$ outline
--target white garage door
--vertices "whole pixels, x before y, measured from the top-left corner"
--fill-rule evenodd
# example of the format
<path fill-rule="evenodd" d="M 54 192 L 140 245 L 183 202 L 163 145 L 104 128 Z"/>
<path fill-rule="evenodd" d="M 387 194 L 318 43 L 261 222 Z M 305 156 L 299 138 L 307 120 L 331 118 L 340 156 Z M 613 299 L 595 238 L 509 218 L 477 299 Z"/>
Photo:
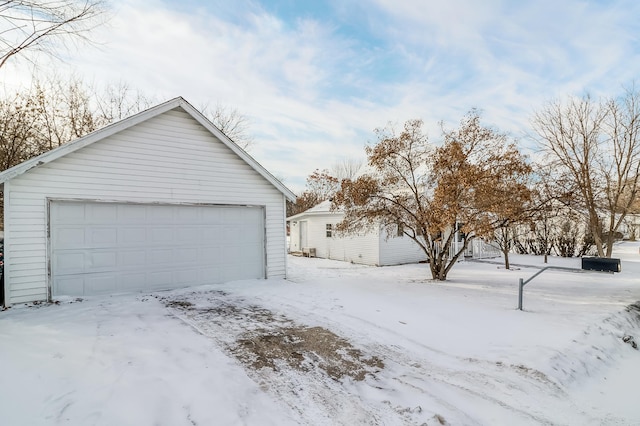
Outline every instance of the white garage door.
<path fill-rule="evenodd" d="M 54 296 L 67 295 L 76 296 L 165 289 L 223 282 L 240 279 L 263 278 L 265 274 L 264 213 L 262 207 L 220 206 L 149 205 L 133 204 L 57 201 L 50 204 L 50 227 L 52 292 Z"/>

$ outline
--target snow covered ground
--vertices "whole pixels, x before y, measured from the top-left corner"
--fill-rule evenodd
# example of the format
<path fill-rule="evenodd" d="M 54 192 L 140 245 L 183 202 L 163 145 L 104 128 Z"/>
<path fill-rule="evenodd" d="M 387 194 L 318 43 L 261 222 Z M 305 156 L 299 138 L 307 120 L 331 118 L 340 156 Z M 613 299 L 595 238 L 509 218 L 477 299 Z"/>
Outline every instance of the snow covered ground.
<path fill-rule="evenodd" d="M 622 243 L 613 254 L 622 259 L 622 274 L 545 272 L 525 287 L 523 312 L 516 310 L 518 278 L 529 278 L 543 265 L 540 257 L 512 256 L 513 270 L 505 270 L 500 264 L 471 262 L 457 264 L 446 283 L 430 282 L 426 264 L 377 268 L 321 259 L 289 257 L 289 280 L 247 281 L 150 294 L 62 300 L 59 304 L 17 306 L 0 313 L 0 425 L 200 425 L 358 425 L 499 425 L 503 424 L 640 425 L 640 352 L 622 338 L 630 335 L 640 344 L 640 264 L 639 243 Z M 550 259 L 553 264 L 579 268 L 579 259 Z"/>

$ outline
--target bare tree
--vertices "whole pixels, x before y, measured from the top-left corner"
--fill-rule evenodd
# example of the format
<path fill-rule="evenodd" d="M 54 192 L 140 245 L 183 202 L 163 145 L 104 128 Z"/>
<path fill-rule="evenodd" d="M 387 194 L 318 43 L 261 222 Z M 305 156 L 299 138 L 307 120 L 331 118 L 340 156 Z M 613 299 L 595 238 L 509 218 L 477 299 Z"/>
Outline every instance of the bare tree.
<path fill-rule="evenodd" d="M 613 240 L 620 227 L 628 214 L 635 211 L 640 193 L 640 93 L 633 88 L 627 90 L 625 94 L 619 98 L 609 100 L 606 105 L 608 114 L 604 124 L 604 131 L 611 146 L 612 155 L 598 158 L 598 166 L 604 170 L 605 181 L 606 211 L 610 213 L 604 231 L 607 238 L 607 257 L 611 256 Z"/>
<path fill-rule="evenodd" d="M 364 160 L 357 158 L 343 158 L 337 162 L 332 166 L 330 171 L 331 175 L 335 177 L 339 182 L 345 179 L 355 179 L 358 173 L 362 168 L 364 164 Z"/>
<path fill-rule="evenodd" d="M 503 255 L 505 267 L 505 269 L 510 269 L 509 254 L 515 246 L 516 238 L 516 228 L 514 224 L 505 224 L 494 231 L 493 241 L 495 241 Z"/>
<path fill-rule="evenodd" d="M 533 126 L 547 155 L 548 164 L 555 174 L 554 179 L 559 193 L 571 195 L 571 200 L 585 215 L 599 256 L 611 256 L 616 232 L 631 208 L 640 188 L 640 101 L 638 92 L 629 89 L 623 97 L 597 102 L 588 96 L 553 102 L 534 115 Z"/>
<path fill-rule="evenodd" d="M 335 177 L 326 169 L 322 170 L 317 169 L 307 177 L 305 191 L 297 197 L 296 202 L 287 204 L 287 216 L 291 216 L 307 210 L 324 201 L 331 199 L 339 188 L 340 184 L 339 180 Z"/>
<path fill-rule="evenodd" d="M 97 129 L 102 124 L 93 110 L 91 103 L 91 94 L 80 79 L 76 77 L 71 77 L 67 81 L 56 76 L 43 80 L 35 79 L 30 91 L 24 94 L 30 96 L 37 107 L 35 111 L 38 131 L 36 138 L 40 153 L 50 150 Z"/>
<path fill-rule="evenodd" d="M 138 92 L 132 91 L 124 84 L 108 85 L 101 89 L 86 85 L 81 79 L 73 76 L 67 79 L 54 76 L 42 80 L 35 78 L 30 88 L 0 98 L 0 167 L 4 170 L 32 157 L 62 145 L 120 119 L 138 112 L 148 107 L 148 101 Z"/>
<path fill-rule="evenodd" d="M 213 109 L 207 104 L 201 108 L 201 112 L 222 132 L 244 150 L 249 150 L 255 141 L 249 130 L 250 125 L 249 120 L 246 116 L 240 113 L 237 109 L 219 104 L 217 104 Z"/>
<path fill-rule="evenodd" d="M 422 131 L 422 120 L 407 121 L 399 134 L 393 129 L 377 129 L 378 143 L 366 149 L 370 171 L 354 180 L 343 180 L 340 189 L 334 198 L 334 207 L 343 209 L 346 217 L 338 226 L 339 231 L 350 233 L 380 227 L 389 236 L 401 229 L 403 234 L 414 241 L 426 255 L 433 280 L 445 280 L 448 273 L 473 238 L 493 235 L 494 230 L 507 224 L 530 198 L 526 183 L 531 170 L 513 143 L 509 143 L 505 135 L 481 125 L 479 114 L 473 110 L 462 120 L 458 129 L 450 131 L 443 130 L 443 144 L 437 147 L 430 144 L 427 137 Z M 462 237 L 462 246 L 450 254 L 457 230 Z"/>
<path fill-rule="evenodd" d="M 0 170 L 4 170 L 22 162 L 34 156 L 39 154 L 39 147 L 35 140 L 38 133 L 38 125 L 37 108 L 32 98 L 21 93 L 17 93 L 12 96 L 0 99 Z"/>
<path fill-rule="evenodd" d="M 305 190 L 296 199 L 295 203 L 287 202 L 287 216 L 291 216 L 305 211 L 324 201 L 331 199 L 340 188 L 340 182 L 345 179 L 354 180 L 363 165 L 363 161 L 351 158 L 345 158 L 340 161 L 335 163 L 330 170 L 326 169 L 321 170 L 317 169 L 307 177 Z"/>
<path fill-rule="evenodd" d="M 152 98 L 150 98 L 141 92 L 130 87 L 126 82 L 121 81 L 115 84 L 110 84 L 101 89 L 93 89 L 94 96 L 97 102 L 96 111 L 101 121 L 101 125 L 105 125 L 114 122 L 118 121 L 148 108 L 154 103 Z"/>
<path fill-rule="evenodd" d="M 43 52 L 53 55 L 57 53 L 57 48 L 73 41 L 89 41 L 87 34 L 102 22 L 106 9 L 102 0 L 50 0 L 46 1 L 38 0 L 0 0 L 0 68 L 5 65 L 10 58 L 29 51 L 36 52 Z"/>
<path fill-rule="evenodd" d="M 536 173 L 538 180 L 532 187 L 532 202 L 530 208 L 528 220 L 521 229 L 528 228 L 528 232 L 519 232 L 516 237 L 525 239 L 524 243 L 519 243 L 527 248 L 527 253 L 544 256 L 544 263 L 548 263 L 548 257 L 551 253 L 558 235 L 558 231 L 559 223 L 563 220 L 560 216 L 569 209 L 565 204 L 564 194 L 554 193 L 554 185 L 551 184 L 550 169 L 539 165 L 536 168 Z"/>

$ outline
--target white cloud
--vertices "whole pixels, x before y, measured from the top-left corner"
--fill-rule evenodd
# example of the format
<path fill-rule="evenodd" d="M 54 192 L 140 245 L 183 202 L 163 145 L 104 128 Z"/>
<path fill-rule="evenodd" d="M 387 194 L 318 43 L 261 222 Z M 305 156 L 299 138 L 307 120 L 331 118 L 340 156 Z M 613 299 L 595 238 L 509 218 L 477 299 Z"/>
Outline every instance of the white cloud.
<path fill-rule="evenodd" d="M 597 95 L 615 93 L 639 73 L 638 39 L 640 3 L 624 0 L 605 4 L 574 0 L 533 2 L 452 0 L 447 2 L 415 0 L 411 1 L 373 0 L 369 2 L 330 2 L 336 13 L 329 22 L 309 13 L 289 21 L 268 12 L 258 2 L 220 2 L 186 6 L 155 1 L 121 0 L 116 3 L 114 19 L 95 36 L 105 44 L 100 50 L 84 48 L 70 54 L 67 66 L 58 64 L 56 68 L 73 69 L 89 81 L 106 82 L 123 81 L 160 101 L 181 95 L 198 107 L 208 102 L 233 106 L 250 118 L 256 138 L 255 158 L 276 175 L 283 176 L 294 189 L 301 189 L 306 176 L 316 168 L 327 168 L 344 157 L 363 156 L 362 146 L 373 139 L 372 129 L 411 118 L 423 118 L 433 138 L 439 137 L 438 120 L 454 125 L 472 106 L 482 109 L 487 122 L 521 137 L 526 131 L 530 114 L 547 99 L 588 90 Z M 9 67 L 1 71 L 6 85 L 29 76 Z"/>

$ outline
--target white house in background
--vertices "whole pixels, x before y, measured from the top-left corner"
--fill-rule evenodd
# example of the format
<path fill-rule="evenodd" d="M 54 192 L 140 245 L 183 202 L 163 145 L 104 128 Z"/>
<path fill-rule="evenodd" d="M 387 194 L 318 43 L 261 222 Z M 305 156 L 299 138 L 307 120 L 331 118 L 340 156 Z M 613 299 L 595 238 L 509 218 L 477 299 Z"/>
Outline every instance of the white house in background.
<path fill-rule="evenodd" d="M 58 296 L 76 296 L 157 290 L 254 278 L 283 278 L 286 273 L 285 201 L 296 199 L 293 193 L 182 98 L 176 98 L 104 128 L 0 173 L 4 202 L 5 259 L 4 280 L 5 304 L 53 299 Z"/>
<path fill-rule="evenodd" d="M 387 236 L 385 231 L 376 229 L 360 235 L 348 236 L 336 236 L 335 227 L 345 217 L 342 212 L 330 211 L 331 201 L 325 201 L 308 210 L 287 218 L 290 226 L 290 252 L 308 252 L 311 248 L 317 257 L 370 265 L 381 266 L 420 262 L 426 260 L 426 256 L 417 244 L 407 236 Z"/>
<path fill-rule="evenodd" d="M 624 219 L 619 231 L 623 234 L 623 238 L 628 239 L 636 240 L 640 239 L 640 214 L 631 213 L 627 215 Z"/>
<path fill-rule="evenodd" d="M 325 201 L 308 210 L 288 218 L 290 233 L 289 251 L 315 255 L 317 257 L 377 266 L 383 266 L 421 262 L 426 260 L 426 256 L 419 246 L 406 235 L 400 234 L 388 236 L 386 232 L 379 228 L 358 235 L 342 236 L 336 235 L 335 226 L 344 219 L 344 213 L 339 211 L 331 211 L 331 201 Z M 501 253 L 495 244 L 477 238 L 472 240 L 459 260 L 500 257 Z M 462 236 L 457 230 L 449 250 L 449 256 L 453 257 L 462 247 L 464 243 Z"/>

